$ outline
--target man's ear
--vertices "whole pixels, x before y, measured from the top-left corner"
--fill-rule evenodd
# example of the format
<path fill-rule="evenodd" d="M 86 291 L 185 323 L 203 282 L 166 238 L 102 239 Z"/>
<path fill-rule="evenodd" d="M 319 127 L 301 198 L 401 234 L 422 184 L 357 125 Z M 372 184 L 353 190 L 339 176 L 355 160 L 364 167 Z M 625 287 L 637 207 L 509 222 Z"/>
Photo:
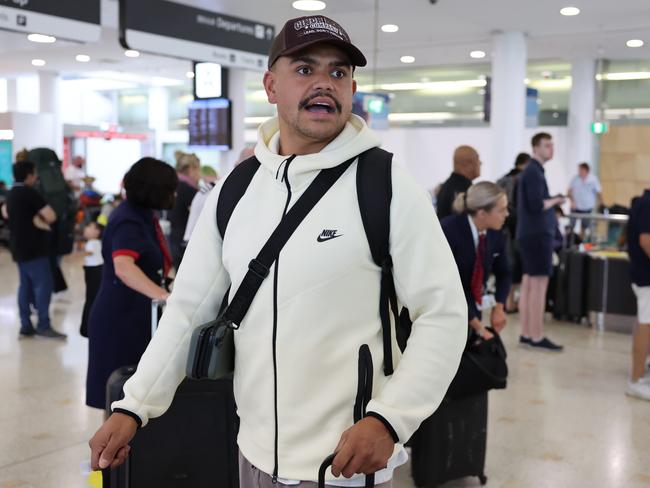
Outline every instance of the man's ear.
<path fill-rule="evenodd" d="M 352 87 L 353 93 L 354 95 L 357 91 L 357 81 L 353 79 L 353 83 Z"/>
<path fill-rule="evenodd" d="M 274 72 L 269 70 L 265 72 L 263 79 L 263 83 L 267 96 L 268 102 L 272 104 L 277 104 L 277 98 L 275 90 L 276 86 L 276 76 Z"/>

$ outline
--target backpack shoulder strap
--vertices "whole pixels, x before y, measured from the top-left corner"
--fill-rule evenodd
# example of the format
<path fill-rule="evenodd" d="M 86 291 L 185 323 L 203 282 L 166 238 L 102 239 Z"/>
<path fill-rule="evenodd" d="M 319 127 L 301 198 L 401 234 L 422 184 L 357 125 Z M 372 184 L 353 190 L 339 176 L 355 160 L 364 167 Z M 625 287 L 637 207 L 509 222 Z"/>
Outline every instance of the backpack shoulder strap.
<path fill-rule="evenodd" d="M 216 216 L 218 229 L 222 239 L 224 238 L 228 223 L 235 208 L 243 196 L 260 166 L 259 161 L 254 156 L 238 164 L 233 171 L 227 177 L 222 186 L 218 200 Z"/>
<path fill-rule="evenodd" d="M 386 376 L 393 374 L 391 323 L 390 313 L 392 308 L 396 326 L 399 319 L 396 293 L 392 271 L 393 266 L 389 243 L 390 233 L 390 208 L 392 197 L 392 160 L 393 154 L 378 148 L 373 148 L 359 155 L 357 171 L 357 190 L 360 212 L 373 260 L 381 269 L 381 288 L 379 308 L 382 325 L 382 329 L 384 352 L 384 372 Z"/>
<path fill-rule="evenodd" d="M 357 170 L 357 193 L 362 220 L 374 262 L 381 268 L 389 254 L 390 216 L 390 207 L 392 196 L 392 160 L 393 154 L 378 148 L 373 148 L 360 155 Z"/>

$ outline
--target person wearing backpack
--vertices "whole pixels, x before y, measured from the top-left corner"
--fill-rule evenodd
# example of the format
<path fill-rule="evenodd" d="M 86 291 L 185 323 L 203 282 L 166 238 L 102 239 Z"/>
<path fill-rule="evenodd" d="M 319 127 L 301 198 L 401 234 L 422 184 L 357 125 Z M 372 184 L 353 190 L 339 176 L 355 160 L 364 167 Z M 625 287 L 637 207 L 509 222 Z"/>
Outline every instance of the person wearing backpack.
<path fill-rule="evenodd" d="M 132 377 L 124 386 L 125 399 L 112 404 L 113 413 L 90 441 L 92 469 L 120 465 L 128 456 L 130 441 L 139 427 L 166 412 L 184 375 L 194 329 L 215 318 L 225 293 L 229 299 L 227 311 L 240 305 L 239 293 L 253 282 L 257 288 L 243 318 L 232 322 L 235 349 L 234 380 L 235 397 L 241 421 L 238 438 L 241 487 L 310 486 L 319 478 L 324 459 L 332 460 L 332 470 L 325 475 L 327 486 L 391 486 L 394 469 L 408 460 L 403 444 L 437 408 L 457 370 L 467 336 L 467 308 L 455 261 L 425 192 L 379 148 L 380 138 L 358 117 L 351 114 L 355 68 L 365 66 L 366 59 L 339 24 L 321 15 L 289 19 L 272 44 L 264 85 L 270 103 L 277 105 L 278 117 L 261 125 L 254 158 L 242 163 L 212 191 L 192 235 L 159 327 Z M 389 327 L 400 302 L 409 309 L 414 326 L 403 356 Z M 271 266 L 265 266 L 260 249 L 273 242 L 274 229 L 285 230 L 291 221 L 293 234 L 277 246 Z M 245 181 L 238 198 L 226 193 L 238 179 Z M 389 234 L 375 233 L 377 218 L 390 223 Z M 223 214 L 223 205 L 230 205 L 226 227 L 214 217 Z M 386 244 L 377 252 L 379 239 Z"/>

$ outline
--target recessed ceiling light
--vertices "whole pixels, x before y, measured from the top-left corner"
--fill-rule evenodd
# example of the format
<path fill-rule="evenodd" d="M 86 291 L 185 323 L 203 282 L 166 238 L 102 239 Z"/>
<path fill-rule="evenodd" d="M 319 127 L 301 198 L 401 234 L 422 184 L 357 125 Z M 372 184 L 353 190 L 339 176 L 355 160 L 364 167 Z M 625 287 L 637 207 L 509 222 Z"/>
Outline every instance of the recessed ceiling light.
<path fill-rule="evenodd" d="M 383 32 L 390 33 L 398 32 L 399 28 L 397 25 L 393 24 L 386 24 L 381 26 L 381 29 Z"/>
<path fill-rule="evenodd" d="M 31 64 L 34 66 L 39 67 L 44 66 L 46 65 L 46 61 L 42 59 L 32 59 Z"/>
<path fill-rule="evenodd" d="M 305 11 L 318 11 L 326 9 L 326 4 L 324 1 L 316 0 L 295 0 L 292 5 L 294 9 Z"/>
<path fill-rule="evenodd" d="M 56 42 L 56 37 L 50 36 L 49 35 L 37 34 L 33 33 L 28 35 L 28 40 L 32 42 L 39 43 L 52 43 Z"/>
<path fill-rule="evenodd" d="M 186 77 L 190 79 L 193 79 L 195 77 L 195 73 L 193 71 L 189 71 L 186 73 Z"/>
<path fill-rule="evenodd" d="M 415 57 L 411 56 L 402 56 L 400 59 L 401 62 L 404 63 L 408 64 L 416 62 L 415 61 Z"/>
<path fill-rule="evenodd" d="M 486 57 L 486 53 L 483 51 L 479 50 L 475 50 L 475 51 L 470 52 L 470 57 L 474 59 L 481 59 Z"/>
<path fill-rule="evenodd" d="M 644 41 L 643 41 L 639 39 L 631 39 L 633 40 L 628 40 L 626 43 L 627 47 L 634 48 L 642 47 L 644 45 Z"/>
<path fill-rule="evenodd" d="M 565 7 L 560 10 L 561 15 L 566 16 L 576 16 L 580 14 L 580 9 L 576 7 Z"/>
<path fill-rule="evenodd" d="M 75 57 L 76 61 L 83 63 L 89 62 L 91 58 L 90 57 L 90 56 L 82 54 L 80 54 Z"/>
<path fill-rule="evenodd" d="M 140 52 L 136 50 L 127 50 L 124 52 L 125 56 L 132 58 L 136 58 L 140 56 Z"/>

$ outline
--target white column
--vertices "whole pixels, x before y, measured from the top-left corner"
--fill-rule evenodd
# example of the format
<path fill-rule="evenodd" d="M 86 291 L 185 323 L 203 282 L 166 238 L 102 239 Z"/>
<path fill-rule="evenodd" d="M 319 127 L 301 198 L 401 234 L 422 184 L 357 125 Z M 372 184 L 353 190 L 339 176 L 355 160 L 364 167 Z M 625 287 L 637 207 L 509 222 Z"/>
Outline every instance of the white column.
<path fill-rule="evenodd" d="M 154 131 L 155 137 L 154 143 L 155 149 L 155 157 L 162 158 L 162 144 L 163 133 L 167 131 L 169 127 L 168 93 L 166 88 L 160 87 L 150 87 L 148 95 L 148 126 L 150 130 Z"/>
<path fill-rule="evenodd" d="M 63 156 L 63 127 L 60 108 L 60 79 L 58 73 L 43 71 L 38 71 L 39 87 L 39 113 L 49 113 L 53 115 L 54 126 L 53 127 L 53 149 L 61 159 Z"/>
<path fill-rule="evenodd" d="M 14 78 L 8 78 L 6 82 L 7 82 L 7 112 L 13 112 L 18 111 L 18 95 L 17 80 Z"/>
<path fill-rule="evenodd" d="M 228 72 L 228 95 L 232 105 L 232 150 L 227 153 L 221 160 L 220 174 L 225 175 L 228 171 L 234 167 L 244 146 L 245 132 L 245 97 L 246 91 L 245 87 L 246 77 L 246 71 L 242 69 L 230 68 Z"/>
<path fill-rule="evenodd" d="M 518 153 L 529 148 L 525 143 L 525 112 L 526 92 L 525 79 L 526 75 L 527 47 L 525 35 L 521 32 L 504 32 L 495 35 L 493 47 L 492 76 L 491 122 L 493 146 L 492 161 L 489 161 L 490 173 L 481 175 L 485 179 L 496 180 L 511 169 Z M 491 155 L 483 155 L 484 161 Z"/>
<path fill-rule="evenodd" d="M 577 171 L 576 165 L 585 161 L 594 167 L 594 173 L 598 174 L 598 164 L 596 152 L 596 137 L 590 129 L 595 116 L 596 90 L 596 61 L 592 59 L 575 60 L 572 64 L 572 86 L 570 95 L 568 129 L 568 139 L 570 143 L 568 150 L 568 174 L 573 174 Z"/>

